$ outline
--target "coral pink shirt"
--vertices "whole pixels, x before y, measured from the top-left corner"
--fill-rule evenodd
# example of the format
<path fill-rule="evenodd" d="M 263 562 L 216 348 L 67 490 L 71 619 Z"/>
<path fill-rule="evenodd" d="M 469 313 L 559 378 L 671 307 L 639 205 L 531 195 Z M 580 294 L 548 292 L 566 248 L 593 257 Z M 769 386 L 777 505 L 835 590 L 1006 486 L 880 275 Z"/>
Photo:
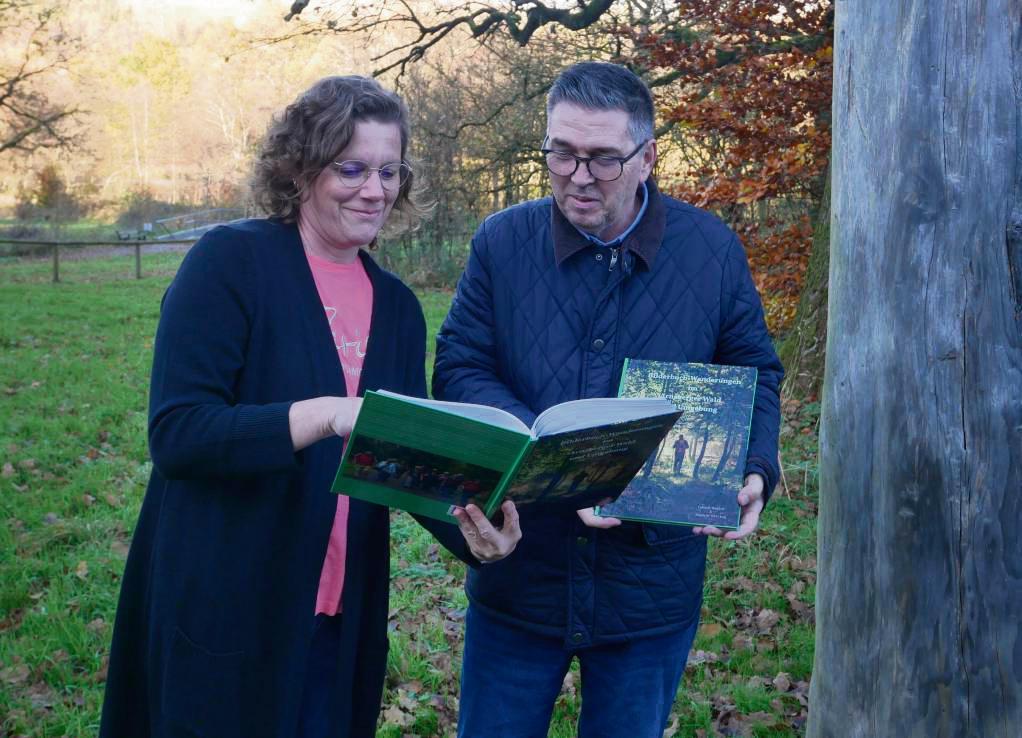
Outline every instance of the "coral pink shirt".
<path fill-rule="evenodd" d="M 325 260 L 306 252 L 318 293 L 327 315 L 344 376 L 348 397 L 357 394 L 369 337 L 372 311 L 372 286 L 360 258 L 349 264 L 340 264 Z M 334 616 L 342 610 L 342 595 L 345 570 L 349 497 L 338 495 L 335 515 L 321 574 L 315 612 Z"/>

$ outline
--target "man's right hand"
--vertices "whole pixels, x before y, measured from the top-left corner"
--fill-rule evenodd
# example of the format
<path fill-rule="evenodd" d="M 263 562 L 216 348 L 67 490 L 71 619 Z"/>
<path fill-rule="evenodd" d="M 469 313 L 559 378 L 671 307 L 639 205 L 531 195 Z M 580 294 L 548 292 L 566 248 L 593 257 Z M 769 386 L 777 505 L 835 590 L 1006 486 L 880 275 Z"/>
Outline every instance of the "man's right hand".
<path fill-rule="evenodd" d="M 511 500 L 505 500 L 501 506 L 504 519 L 503 525 L 499 528 L 494 527 L 477 505 L 470 504 L 463 508 L 455 508 L 453 514 L 473 556 L 483 563 L 490 563 L 504 558 L 512 553 L 522 536 L 517 510 Z"/>

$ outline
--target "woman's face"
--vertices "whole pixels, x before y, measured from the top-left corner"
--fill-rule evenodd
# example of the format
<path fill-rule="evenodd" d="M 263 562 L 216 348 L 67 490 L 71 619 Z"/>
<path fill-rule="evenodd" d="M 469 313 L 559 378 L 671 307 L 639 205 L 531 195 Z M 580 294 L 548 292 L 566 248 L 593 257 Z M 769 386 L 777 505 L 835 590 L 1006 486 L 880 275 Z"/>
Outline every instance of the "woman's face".
<path fill-rule="evenodd" d="M 384 224 L 398 195 L 398 188 L 385 189 L 378 171 L 371 171 L 365 182 L 355 188 L 342 184 L 337 166 L 331 165 L 325 168 L 310 185 L 308 198 L 301 203 L 298 222 L 304 244 L 318 256 L 335 261 L 354 261 L 358 248 L 366 246 L 375 238 Z M 370 169 L 401 162 L 401 138 L 399 124 L 365 120 L 356 123 L 352 138 L 348 145 L 336 158 L 336 162 L 353 161 L 364 162 Z"/>

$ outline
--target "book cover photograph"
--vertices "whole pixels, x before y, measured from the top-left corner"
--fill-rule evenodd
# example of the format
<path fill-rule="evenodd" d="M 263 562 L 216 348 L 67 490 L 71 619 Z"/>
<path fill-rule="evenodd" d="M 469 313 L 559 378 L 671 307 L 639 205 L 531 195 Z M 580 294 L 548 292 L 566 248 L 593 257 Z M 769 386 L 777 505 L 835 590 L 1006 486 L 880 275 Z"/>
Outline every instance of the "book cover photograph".
<path fill-rule="evenodd" d="M 595 398 L 567 402 L 542 412 L 531 428 L 506 411 L 486 406 L 428 400 L 383 391 L 367 392 L 332 486 L 334 492 L 444 520 L 451 520 L 452 507 L 475 503 L 488 517 L 494 515 L 505 497 L 518 504 L 580 509 L 618 496 L 681 414 L 670 401 L 659 398 Z"/>
<path fill-rule="evenodd" d="M 757 376 L 756 368 L 694 363 L 680 363 L 630 359 L 625 362 L 619 394 L 624 397 L 663 397 L 672 401 L 682 412 L 681 417 L 656 447 L 617 500 L 598 509 L 598 515 L 630 520 L 698 526 L 712 525 L 722 529 L 737 529 L 741 512 L 736 497 L 742 486 Z"/>

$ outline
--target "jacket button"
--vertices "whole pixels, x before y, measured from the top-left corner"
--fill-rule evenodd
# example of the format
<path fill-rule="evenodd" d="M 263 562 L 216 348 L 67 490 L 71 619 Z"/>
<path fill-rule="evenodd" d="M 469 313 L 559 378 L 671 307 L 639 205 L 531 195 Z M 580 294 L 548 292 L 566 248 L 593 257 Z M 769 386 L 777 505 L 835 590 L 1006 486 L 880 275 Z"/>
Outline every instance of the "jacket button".
<path fill-rule="evenodd" d="M 583 634 L 581 632 L 577 632 L 571 635 L 571 641 L 577 644 L 582 642 L 584 638 Z"/>
<path fill-rule="evenodd" d="M 592 348 L 597 351 L 600 351 L 605 345 L 605 340 L 597 338 L 592 343 Z"/>
<path fill-rule="evenodd" d="M 589 541 L 588 537 L 583 536 L 579 536 L 576 540 L 577 545 L 581 547 L 588 545 Z"/>

